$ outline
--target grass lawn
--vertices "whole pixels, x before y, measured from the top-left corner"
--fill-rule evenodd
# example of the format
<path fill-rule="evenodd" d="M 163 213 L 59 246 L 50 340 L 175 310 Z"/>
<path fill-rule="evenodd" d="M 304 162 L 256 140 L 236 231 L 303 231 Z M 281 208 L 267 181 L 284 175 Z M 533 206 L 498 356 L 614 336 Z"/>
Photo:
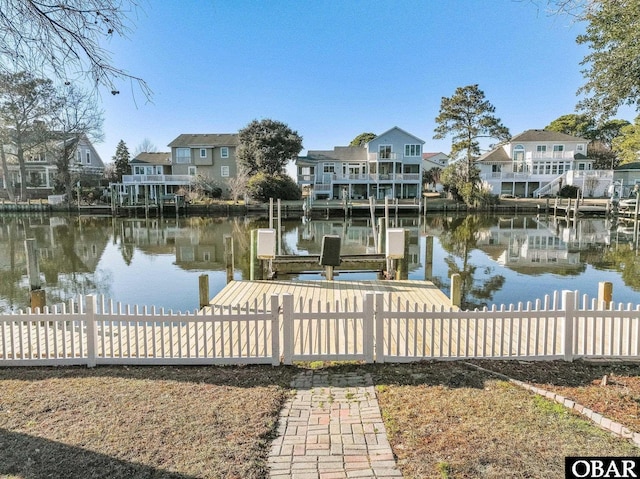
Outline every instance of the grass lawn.
<path fill-rule="evenodd" d="M 287 396 L 292 368 L 232 367 L 131 367 L 0 369 L 0 478 L 221 478 L 266 478 L 266 459 L 280 408 Z"/>
<path fill-rule="evenodd" d="M 168 367 L 14 368 L 0 369 L 0 479 L 64 478 L 267 478 L 266 458 L 282 404 L 290 394 L 289 383 L 298 369 L 289 367 L 251 366 L 243 367 Z M 525 391 L 501 379 L 458 362 L 427 362 L 414 364 L 342 365 L 307 364 L 340 372 L 361 370 L 372 374 L 392 447 L 406 478 L 563 478 L 565 455 L 640 455 L 640 449 L 599 429 L 563 407 Z M 638 431 L 640 427 L 640 365 L 549 362 L 478 361 L 481 366 L 557 391 Z"/>
<path fill-rule="evenodd" d="M 385 365 L 374 372 L 379 401 L 392 447 L 405 478 L 564 478 L 564 457 L 569 456 L 638 456 L 640 451 L 628 442 L 599 429 L 578 415 L 557 404 L 483 372 L 471 369 L 455 362 Z M 519 371 L 521 377 L 555 377 L 559 368 L 564 372 L 555 381 L 566 385 L 566 396 L 580 383 L 585 387 L 602 388 L 597 385 L 571 378 L 572 364 L 543 362 L 524 364 L 516 362 L 486 362 L 482 366 L 506 373 L 509 368 Z M 579 377 L 586 378 L 583 363 L 572 363 Z M 635 365 L 635 375 L 640 371 L 640 367 Z"/>

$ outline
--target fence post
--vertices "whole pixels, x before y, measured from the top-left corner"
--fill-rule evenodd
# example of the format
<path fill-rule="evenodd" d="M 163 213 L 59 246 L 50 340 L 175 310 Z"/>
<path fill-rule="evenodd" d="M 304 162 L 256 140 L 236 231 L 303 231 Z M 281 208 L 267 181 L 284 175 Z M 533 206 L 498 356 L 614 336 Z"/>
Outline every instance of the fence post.
<path fill-rule="evenodd" d="M 573 291 L 565 290 L 562 292 L 563 304 L 563 309 L 565 312 L 564 337 L 564 360 L 572 362 L 573 360 L 573 340 L 575 309 L 575 294 Z"/>
<path fill-rule="evenodd" d="M 87 336 L 87 367 L 91 368 L 96 366 L 97 348 L 98 340 L 96 320 L 97 298 L 95 295 L 86 295 L 86 301 L 85 316 Z"/>
<path fill-rule="evenodd" d="M 272 365 L 277 367 L 280 363 L 280 340 L 279 317 L 280 312 L 279 309 L 279 298 L 277 294 L 273 294 L 271 297 L 271 332 L 272 354 Z"/>
<path fill-rule="evenodd" d="M 288 365 L 292 365 L 293 345 L 293 319 L 294 305 L 293 296 L 290 294 L 284 294 L 282 297 L 283 330 L 283 364 Z"/>
<path fill-rule="evenodd" d="M 384 297 L 382 293 L 377 293 L 375 296 L 375 314 L 376 334 L 375 339 L 376 349 L 375 353 L 376 357 L 376 362 L 381 363 L 385 363 L 384 340 L 384 322 L 385 318 L 384 311 Z M 391 307 L 390 303 L 389 307 Z"/>
<path fill-rule="evenodd" d="M 367 363 L 373 363 L 374 343 L 374 323 L 375 319 L 374 304 L 374 293 L 366 293 L 364 297 L 363 314 L 363 351 L 366 364 Z"/>

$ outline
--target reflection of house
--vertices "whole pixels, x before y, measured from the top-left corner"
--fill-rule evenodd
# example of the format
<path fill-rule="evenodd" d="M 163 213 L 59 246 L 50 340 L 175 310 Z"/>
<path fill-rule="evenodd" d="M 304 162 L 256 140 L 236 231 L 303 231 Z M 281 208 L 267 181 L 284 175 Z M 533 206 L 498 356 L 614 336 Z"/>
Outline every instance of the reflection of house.
<path fill-rule="evenodd" d="M 499 264 L 516 271 L 534 271 L 540 273 L 547 271 L 555 271 L 559 269 L 576 270 L 583 268 L 578 250 L 571 248 L 569 244 L 564 241 L 560 232 L 556 233 L 544 225 L 540 224 L 532 218 L 522 218 L 518 224 L 514 224 L 514 220 L 501 222 L 496 226 L 479 233 L 477 245 Z"/>
<path fill-rule="evenodd" d="M 582 188 L 584 196 L 603 196 L 611 182 L 611 171 L 592 170 L 593 161 L 586 157 L 588 140 L 553 131 L 539 130 L 528 130 L 512 138 L 509 142 L 502 144 L 480 157 L 475 164 L 480 168 L 481 177 L 491 188 L 494 194 L 505 194 L 523 197 L 536 197 L 555 194 L 565 185 L 572 185 Z"/>
<path fill-rule="evenodd" d="M 300 157 L 296 160 L 298 185 L 309 190 L 313 199 L 365 199 L 371 196 L 378 199 L 391 198 L 418 198 L 421 193 L 422 161 L 422 146 L 425 142 L 397 127 L 394 127 L 362 146 L 336 147 L 332 150 L 309 150 L 306 157 Z"/>
<path fill-rule="evenodd" d="M 65 141 L 59 138 L 61 134 L 52 133 L 58 136 L 24 153 L 27 192 L 30 197 L 45 197 L 53 193 L 58 167 L 56 163 L 64 156 L 62 152 L 66 149 L 71 158 L 69 169 L 72 176 L 88 176 L 93 177 L 97 180 L 101 178 L 104 171 L 104 165 L 99 155 L 86 135 L 72 135 Z M 7 144 L 5 151 L 7 158 L 8 178 L 4 178 L 4 174 L 0 169 L 0 176 L 3 188 L 12 187 L 17 188 L 21 183 L 20 170 L 15 148 Z"/>

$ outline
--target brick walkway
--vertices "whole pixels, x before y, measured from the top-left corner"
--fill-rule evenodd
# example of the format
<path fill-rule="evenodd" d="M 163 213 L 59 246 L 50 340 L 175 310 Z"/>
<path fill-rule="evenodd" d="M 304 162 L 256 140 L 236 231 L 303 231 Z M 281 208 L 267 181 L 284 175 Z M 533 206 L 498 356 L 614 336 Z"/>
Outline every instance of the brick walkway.
<path fill-rule="evenodd" d="M 273 441 L 268 461 L 271 479 L 330 479 L 353 478 L 401 478 L 402 474 L 397 467 L 386 434 L 370 374 L 331 374 L 327 372 L 306 371 L 297 376 L 292 385 L 297 394 L 286 403 L 281 413 L 278 428 L 279 437 Z"/>

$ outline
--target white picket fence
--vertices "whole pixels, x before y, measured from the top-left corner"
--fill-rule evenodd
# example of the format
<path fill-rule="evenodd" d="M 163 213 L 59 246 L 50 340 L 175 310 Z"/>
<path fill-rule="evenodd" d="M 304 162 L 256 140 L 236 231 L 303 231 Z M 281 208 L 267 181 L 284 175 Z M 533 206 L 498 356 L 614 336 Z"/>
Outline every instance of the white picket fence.
<path fill-rule="evenodd" d="M 192 313 L 174 313 L 152 308 L 127 307 L 90 295 L 40 312 L 29 311 L 0 315 L 0 366 L 131 364 L 165 365 L 174 364 L 290 364 L 295 361 L 332 360 L 358 360 L 366 362 L 405 362 L 429 359 L 512 358 L 536 360 L 587 358 L 640 359 L 640 305 L 604 305 L 572 291 L 562 291 L 535 302 L 474 311 L 460 311 L 454 308 L 426 308 L 417 304 L 401 303 L 392 295 L 367 293 L 364 297 L 331 304 L 296 303 L 290 294 L 276 295 L 232 308 L 210 308 Z"/>

